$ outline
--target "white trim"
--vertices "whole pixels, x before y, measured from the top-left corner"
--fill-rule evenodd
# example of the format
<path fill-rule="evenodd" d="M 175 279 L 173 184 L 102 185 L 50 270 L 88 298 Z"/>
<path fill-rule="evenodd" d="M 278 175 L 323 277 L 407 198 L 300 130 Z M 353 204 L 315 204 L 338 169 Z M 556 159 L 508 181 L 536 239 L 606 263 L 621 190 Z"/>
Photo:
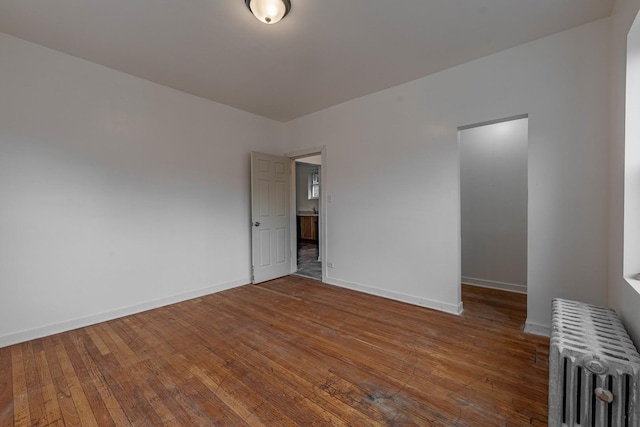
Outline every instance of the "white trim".
<path fill-rule="evenodd" d="M 287 153 L 284 156 L 295 160 L 299 158 L 308 157 L 315 155 L 322 154 L 322 152 L 325 148 L 325 144 L 321 146 L 317 146 L 309 148 L 303 149 L 298 150 Z M 324 158 L 322 158 L 322 164 L 324 164 Z"/>
<path fill-rule="evenodd" d="M 538 324 L 531 322 L 527 320 L 524 327 L 524 332 L 535 335 L 545 336 L 546 337 L 550 337 L 551 333 L 551 329 L 550 325 L 544 325 Z"/>
<path fill-rule="evenodd" d="M 11 334 L 0 336 L 0 348 L 35 339 L 88 326 L 110 320 L 134 314 L 172 304 L 192 299 L 248 284 L 252 281 L 248 277 L 235 281 L 219 284 L 204 288 L 150 301 L 84 317 L 69 320 Z"/>
<path fill-rule="evenodd" d="M 504 118 L 491 120 L 462 126 L 458 126 L 458 131 L 479 127 L 500 123 L 517 120 L 526 118 L 530 117 L 528 113 L 525 113 Z"/>
<path fill-rule="evenodd" d="M 527 286 L 525 285 L 502 282 L 468 277 L 462 276 L 462 284 L 493 289 L 495 289 L 517 293 L 523 294 L 527 294 Z"/>
<path fill-rule="evenodd" d="M 461 315 L 463 311 L 463 306 L 462 301 L 457 305 L 429 299 L 394 292 L 371 287 L 366 285 L 358 284 L 337 279 L 326 277 L 324 282 L 333 285 L 361 292 L 390 299 L 436 310 L 456 315 Z"/>
<path fill-rule="evenodd" d="M 640 293 L 640 280 L 636 279 L 638 278 L 627 277 L 623 279 L 637 292 Z"/>
<path fill-rule="evenodd" d="M 327 268 L 325 264 L 322 260 L 327 259 L 327 230 L 326 226 L 327 212 L 327 189 L 326 178 L 327 164 L 326 145 L 321 145 L 285 153 L 284 157 L 289 157 L 293 165 L 295 165 L 295 159 L 307 157 L 320 154 L 321 158 L 321 163 L 319 168 L 321 187 L 319 200 L 318 219 L 318 234 L 319 255 L 318 259 L 322 264 L 322 282 L 325 282 L 327 275 Z M 295 166 L 293 166 L 291 176 L 291 189 L 290 193 L 291 197 L 290 208 L 291 212 L 290 229 L 291 266 L 290 273 L 294 274 L 298 271 L 297 260 L 297 254 L 292 249 L 297 247 L 297 232 L 296 181 Z"/>

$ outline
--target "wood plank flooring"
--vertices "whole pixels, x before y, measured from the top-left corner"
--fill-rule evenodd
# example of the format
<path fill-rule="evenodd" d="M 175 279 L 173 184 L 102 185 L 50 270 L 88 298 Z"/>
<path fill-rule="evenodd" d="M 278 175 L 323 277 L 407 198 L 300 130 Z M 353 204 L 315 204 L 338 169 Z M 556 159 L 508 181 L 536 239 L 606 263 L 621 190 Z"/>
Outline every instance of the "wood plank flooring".
<path fill-rule="evenodd" d="M 547 425 L 548 339 L 521 333 L 526 313 L 526 296 L 463 286 L 464 315 L 455 316 L 326 285 L 301 277 L 291 276 L 256 286 L 246 286 L 92 326 L 0 349 L 0 426 L 20 426 L 146 426 L 182 425 L 187 426 L 375 426 L 506 426 Z"/>

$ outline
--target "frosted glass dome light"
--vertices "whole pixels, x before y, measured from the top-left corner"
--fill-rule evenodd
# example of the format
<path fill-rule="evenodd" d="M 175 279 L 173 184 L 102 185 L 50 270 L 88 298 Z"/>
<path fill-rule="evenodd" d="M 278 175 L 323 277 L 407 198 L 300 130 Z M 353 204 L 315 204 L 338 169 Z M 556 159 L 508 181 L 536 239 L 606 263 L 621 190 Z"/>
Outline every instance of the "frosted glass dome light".
<path fill-rule="evenodd" d="M 266 24 L 274 24 L 278 22 L 289 13 L 291 6 L 290 0 L 245 0 L 245 4 L 258 20 Z"/>

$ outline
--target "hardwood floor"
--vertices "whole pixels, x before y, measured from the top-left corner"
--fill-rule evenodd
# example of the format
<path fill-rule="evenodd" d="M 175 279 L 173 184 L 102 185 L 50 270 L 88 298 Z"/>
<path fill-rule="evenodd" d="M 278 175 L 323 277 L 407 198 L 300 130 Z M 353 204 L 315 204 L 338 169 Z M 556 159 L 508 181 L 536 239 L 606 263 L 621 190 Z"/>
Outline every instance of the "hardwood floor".
<path fill-rule="evenodd" d="M 464 315 L 455 316 L 342 289 L 299 277 L 291 276 L 256 286 L 250 285 L 57 335 L 0 349 L 0 426 L 114 425 L 265 426 L 371 425 L 500 426 L 547 425 L 548 339 L 524 334 L 520 330 L 525 318 L 525 296 L 463 286 Z"/>

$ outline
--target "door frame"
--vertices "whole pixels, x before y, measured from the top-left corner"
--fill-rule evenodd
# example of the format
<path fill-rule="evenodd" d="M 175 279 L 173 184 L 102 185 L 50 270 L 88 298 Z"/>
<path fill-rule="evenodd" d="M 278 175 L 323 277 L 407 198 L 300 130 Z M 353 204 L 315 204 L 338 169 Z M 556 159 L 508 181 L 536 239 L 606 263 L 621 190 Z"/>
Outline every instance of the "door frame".
<path fill-rule="evenodd" d="M 290 220 L 290 231 L 291 263 L 291 274 L 297 273 L 297 220 L 295 160 L 306 157 L 317 155 L 321 155 L 320 180 L 320 193 L 318 215 L 318 236 L 319 254 L 322 265 L 322 282 L 326 284 L 326 274 L 327 268 L 325 260 L 327 259 L 327 247 L 326 243 L 327 233 L 326 220 L 327 192 L 326 179 L 327 175 L 326 160 L 326 146 L 322 145 L 293 151 L 285 154 L 285 157 L 289 157 L 291 161 L 291 180 L 290 189 L 291 193 Z M 296 254 L 293 254 L 293 248 L 296 248 Z"/>
<path fill-rule="evenodd" d="M 469 124 L 457 127 L 456 138 L 457 148 L 458 152 L 457 156 L 458 176 L 458 234 L 459 238 L 458 245 L 458 296 L 461 303 L 462 301 L 462 223 L 462 198 L 461 189 L 462 183 L 461 176 L 462 172 L 461 151 L 461 144 L 460 137 L 462 131 L 469 129 L 485 126 L 522 119 L 527 119 L 527 218 L 527 253 L 526 260 L 527 280 L 526 289 L 524 293 L 527 297 L 527 317 L 529 313 L 529 308 L 528 304 L 530 292 L 529 291 L 531 285 L 530 274 L 530 259 L 531 253 L 530 244 L 531 240 L 530 231 L 530 220 L 531 216 L 530 207 L 530 195 L 529 191 L 530 185 L 530 147 L 531 123 L 529 113 L 525 113 L 497 119 Z M 509 292 L 522 293 L 523 292 L 503 287 L 484 286 L 479 284 L 471 284 L 477 286 L 491 288 Z M 536 333 L 531 330 L 527 330 L 527 322 L 525 322 L 525 332 Z"/>

